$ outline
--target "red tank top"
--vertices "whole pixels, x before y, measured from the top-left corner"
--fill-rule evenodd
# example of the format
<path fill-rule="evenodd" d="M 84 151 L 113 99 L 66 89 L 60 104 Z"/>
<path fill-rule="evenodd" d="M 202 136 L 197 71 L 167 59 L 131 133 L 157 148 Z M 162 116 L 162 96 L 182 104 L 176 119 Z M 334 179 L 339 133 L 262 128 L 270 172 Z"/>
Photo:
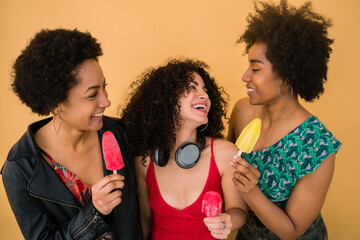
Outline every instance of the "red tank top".
<path fill-rule="evenodd" d="M 165 239 L 178 240 L 196 240 L 200 239 L 204 240 L 211 239 L 211 240 L 216 239 L 211 236 L 210 232 L 203 222 L 205 216 L 201 211 L 203 195 L 208 191 L 217 191 L 223 200 L 223 195 L 221 187 L 221 177 L 214 158 L 213 151 L 213 138 L 211 144 L 211 158 L 209 172 L 204 188 L 196 201 L 189 206 L 182 210 L 179 210 L 174 208 L 165 202 L 161 195 L 156 179 L 154 169 L 153 163 L 151 160 L 147 171 L 146 180 L 149 191 L 149 199 L 152 210 L 152 223 L 151 236 L 153 240 L 161 240 Z M 221 211 L 224 212 L 224 203 Z"/>

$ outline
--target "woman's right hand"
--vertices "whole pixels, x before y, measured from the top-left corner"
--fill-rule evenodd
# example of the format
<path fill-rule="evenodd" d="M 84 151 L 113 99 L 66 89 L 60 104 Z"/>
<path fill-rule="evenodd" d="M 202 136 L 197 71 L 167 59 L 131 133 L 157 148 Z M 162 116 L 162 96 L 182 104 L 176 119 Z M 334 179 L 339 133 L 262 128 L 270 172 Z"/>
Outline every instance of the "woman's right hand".
<path fill-rule="evenodd" d="M 122 193 L 119 189 L 124 188 L 124 181 L 123 183 L 124 178 L 122 175 L 116 174 L 112 174 L 106 176 L 99 181 L 91 187 L 92 195 L 92 201 L 94 206 L 98 211 L 104 215 L 108 215 L 112 211 L 114 207 L 121 203 L 122 199 L 121 200 Z"/>
<path fill-rule="evenodd" d="M 248 193 L 253 190 L 256 186 L 258 182 L 258 178 L 260 177 L 260 173 L 259 170 L 254 167 L 244 159 L 240 157 L 235 155 L 234 158 L 234 162 L 233 160 L 232 165 L 235 170 L 234 174 L 233 175 L 233 181 L 235 185 L 235 187 L 240 193 L 244 194 Z"/>
<path fill-rule="evenodd" d="M 232 224 L 230 215 L 227 213 L 221 213 L 216 216 L 212 217 L 206 217 L 204 218 L 204 222 L 206 226 L 209 230 L 214 238 L 221 239 L 226 239 L 231 232 L 232 228 Z"/>

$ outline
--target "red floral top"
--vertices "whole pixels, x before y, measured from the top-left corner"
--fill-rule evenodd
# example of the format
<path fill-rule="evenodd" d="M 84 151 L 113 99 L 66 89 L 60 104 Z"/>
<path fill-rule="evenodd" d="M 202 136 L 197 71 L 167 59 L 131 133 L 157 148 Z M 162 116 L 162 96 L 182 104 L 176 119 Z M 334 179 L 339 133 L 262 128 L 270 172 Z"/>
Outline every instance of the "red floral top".
<path fill-rule="evenodd" d="M 54 169 L 58 175 L 68 188 L 73 194 L 77 199 L 82 207 L 88 202 L 91 196 L 91 189 L 89 185 L 88 185 L 80 179 L 74 174 L 61 165 L 55 162 L 53 158 L 48 154 L 46 152 L 42 151 L 46 156 L 54 165 Z M 96 240 L 111 240 L 115 239 L 113 233 L 111 232 L 106 232 Z"/>

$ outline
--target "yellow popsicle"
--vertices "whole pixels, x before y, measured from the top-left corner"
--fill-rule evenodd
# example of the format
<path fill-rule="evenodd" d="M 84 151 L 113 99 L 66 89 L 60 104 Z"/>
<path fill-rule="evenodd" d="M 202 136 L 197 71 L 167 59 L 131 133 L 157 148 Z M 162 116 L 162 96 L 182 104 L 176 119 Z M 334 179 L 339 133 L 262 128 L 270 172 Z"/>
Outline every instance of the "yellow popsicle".
<path fill-rule="evenodd" d="M 261 121 L 259 118 L 255 118 L 249 123 L 248 123 L 242 131 L 240 135 L 235 143 L 239 150 L 237 154 L 239 156 L 240 156 L 242 152 L 249 153 L 251 152 L 255 145 L 260 135 L 261 127 Z"/>

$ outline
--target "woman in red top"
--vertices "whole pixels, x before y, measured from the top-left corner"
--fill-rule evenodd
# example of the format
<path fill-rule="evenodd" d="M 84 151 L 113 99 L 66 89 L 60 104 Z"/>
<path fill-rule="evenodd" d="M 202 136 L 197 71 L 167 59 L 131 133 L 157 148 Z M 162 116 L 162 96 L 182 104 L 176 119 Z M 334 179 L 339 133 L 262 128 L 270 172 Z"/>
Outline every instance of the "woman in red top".
<path fill-rule="evenodd" d="M 152 239 L 226 239 L 230 232 L 242 226 L 245 222 L 246 214 L 243 202 L 239 194 L 235 189 L 232 180 L 233 170 L 230 163 L 237 151 L 236 145 L 221 139 L 223 128 L 222 117 L 226 116 L 226 102 L 223 98 L 224 90 L 218 87 L 215 82 L 206 71 L 207 65 L 203 62 L 188 60 L 171 60 L 167 65 L 146 71 L 135 84 L 136 87 L 128 104 L 122 114 L 123 119 L 127 126 L 130 148 L 138 156 L 135 160 L 139 190 L 140 210 L 145 240 L 149 234 Z M 213 217 L 207 217 L 201 211 L 202 198 L 207 191 L 217 191 L 223 199 L 225 211 Z"/>

